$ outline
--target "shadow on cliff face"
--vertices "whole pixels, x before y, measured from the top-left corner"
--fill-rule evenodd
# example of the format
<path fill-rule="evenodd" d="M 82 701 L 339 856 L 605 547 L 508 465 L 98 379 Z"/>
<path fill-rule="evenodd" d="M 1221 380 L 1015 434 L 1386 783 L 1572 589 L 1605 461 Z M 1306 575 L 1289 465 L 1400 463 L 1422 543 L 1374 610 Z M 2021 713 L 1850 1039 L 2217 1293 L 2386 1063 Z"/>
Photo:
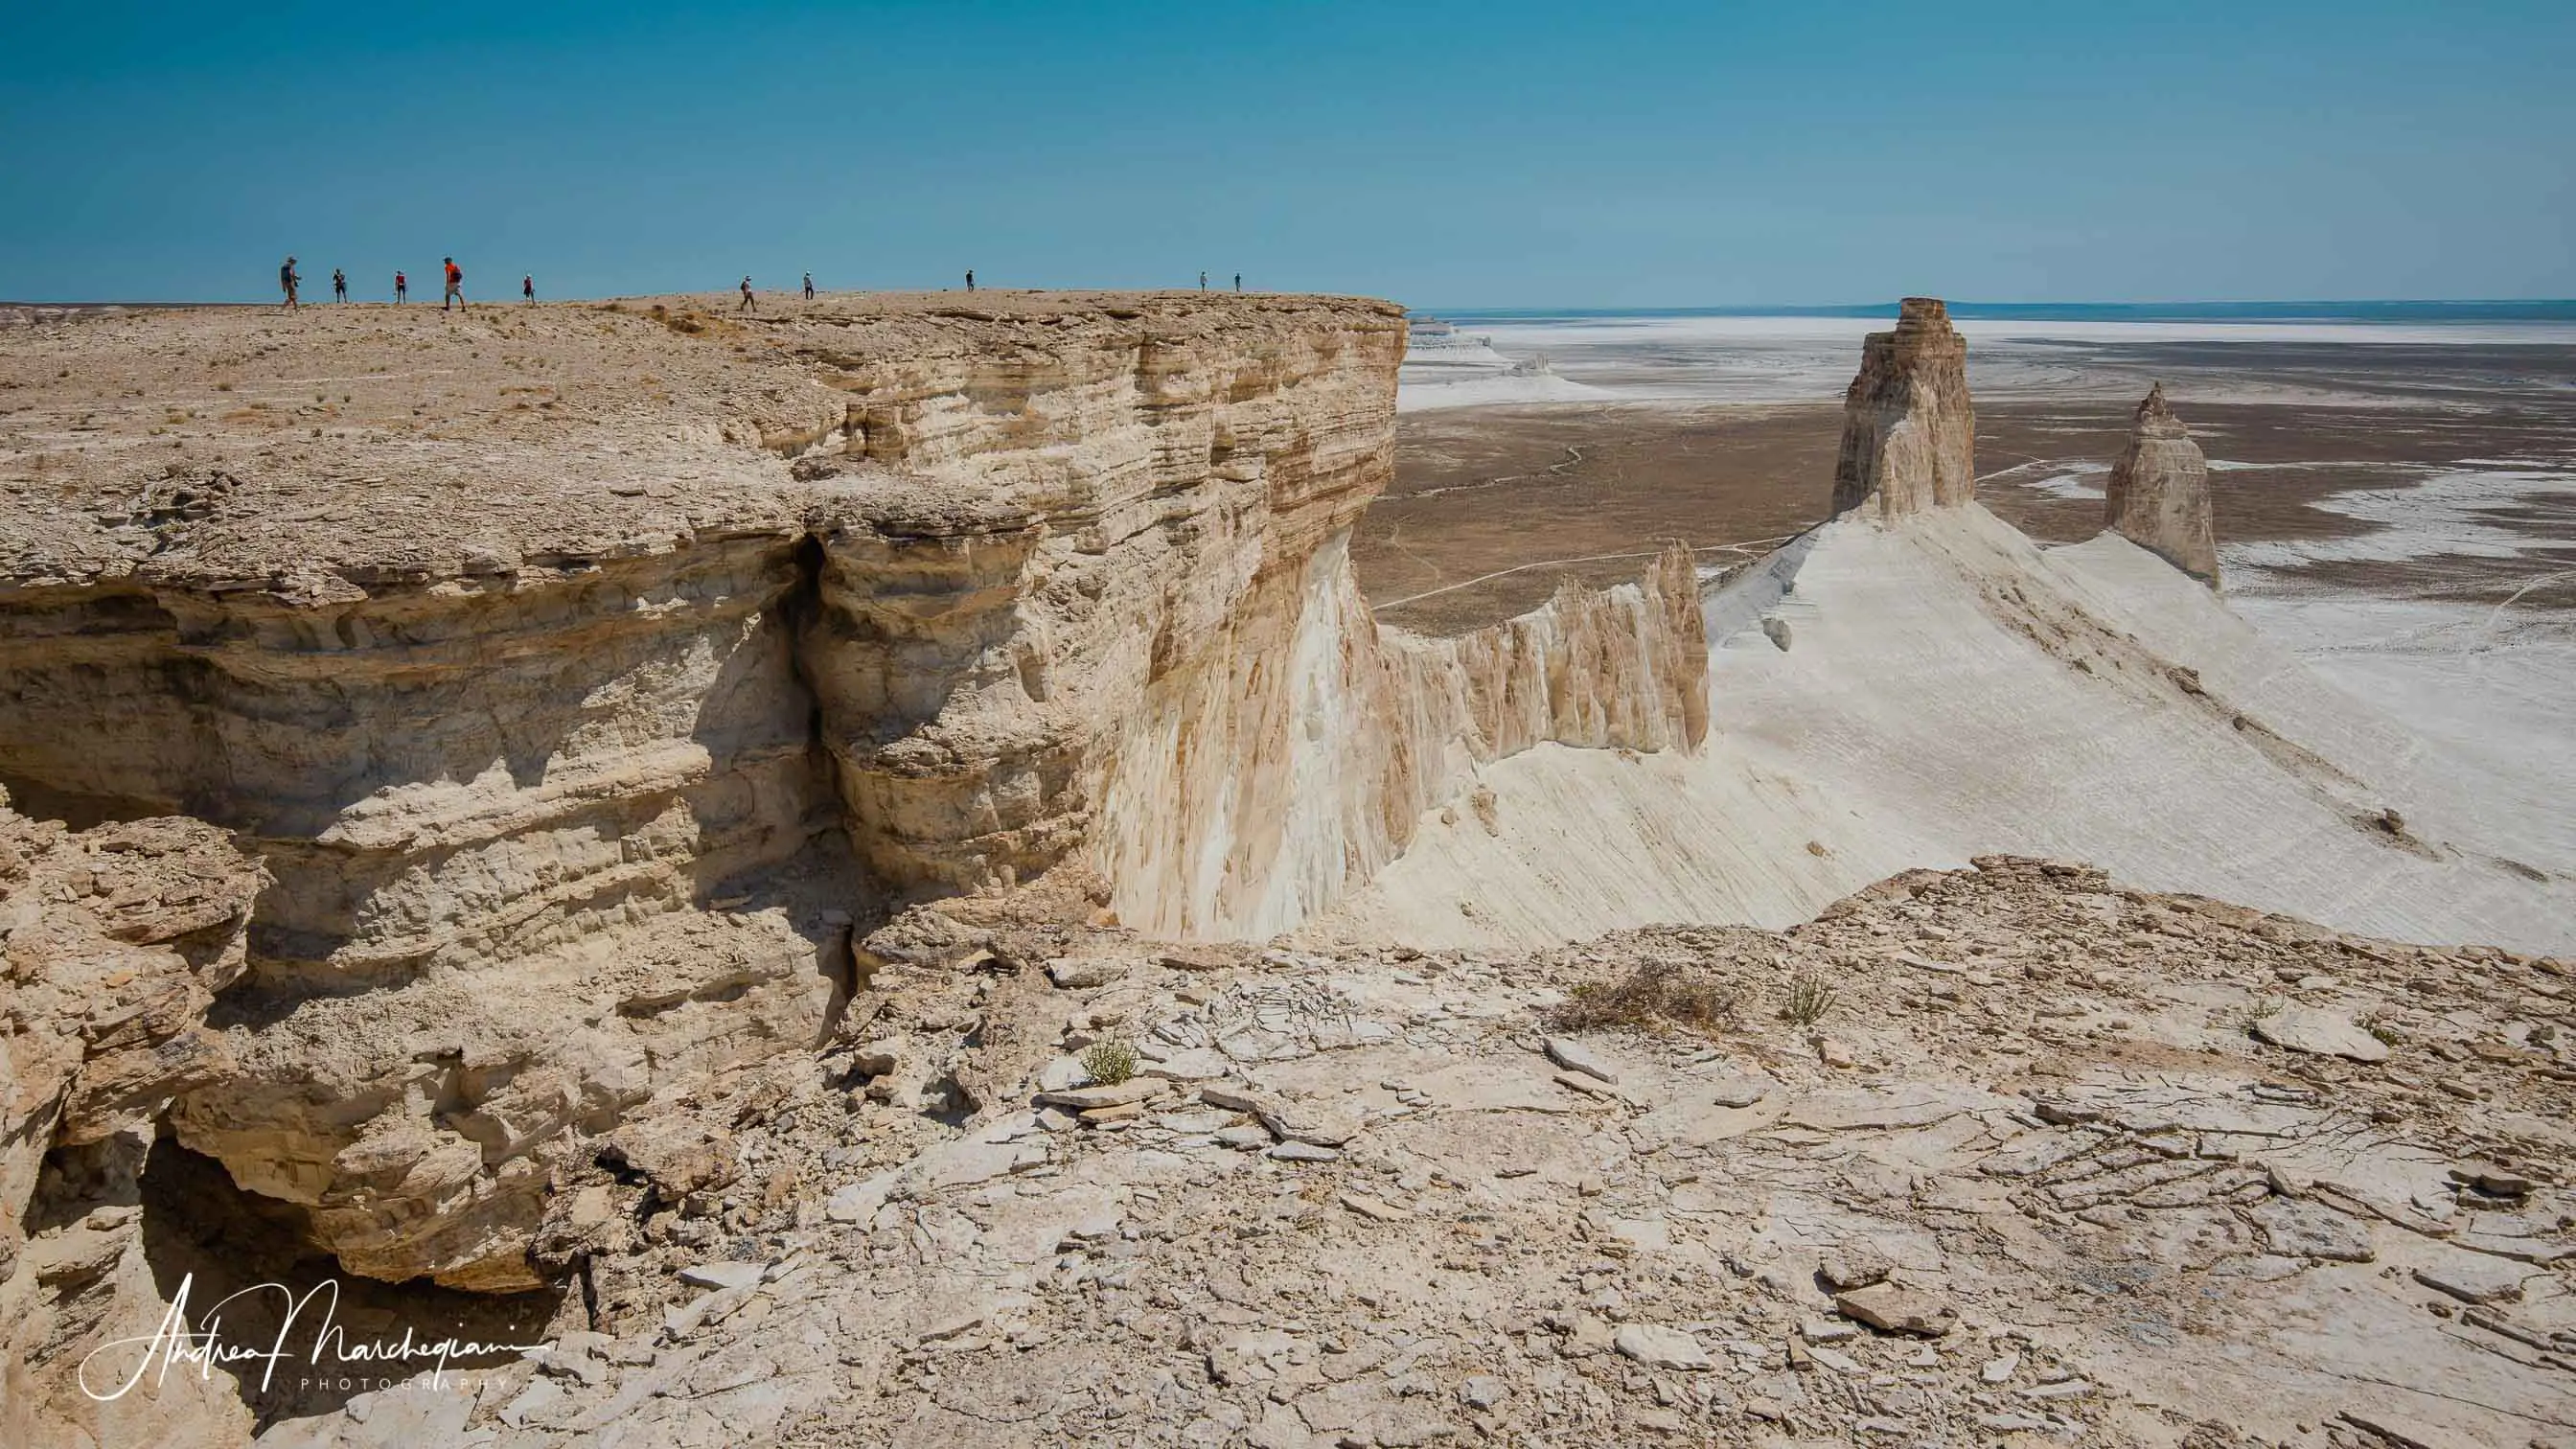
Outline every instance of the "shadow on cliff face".
<path fill-rule="evenodd" d="M 443 1340 L 468 1348 L 445 1360 L 450 1368 L 495 1367 L 519 1358 L 516 1347 L 550 1342 L 560 1331 L 559 1314 L 579 1325 L 580 1303 L 566 1286 L 504 1297 L 451 1291 L 426 1283 L 392 1284 L 346 1275 L 331 1258 L 312 1249 L 300 1208 L 239 1190 L 216 1161 L 164 1139 L 151 1150 L 141 1182 L 144 1253 L 163 1303 L 184 1307 L 189 1329 L 232 1359 L 205 1368 L 193 1363 L 171 1364 L 168 1372 L 228 1375 L 262 1428 L 280 1420 L 336 1410 L 352 1398 L 434 1370 Z M 131 1359 L 99 1365 L 99 1372 L 120 1377 L 133 1368 Z M 444 1382 L 458 1392 L 471 1392 L 452 1375 Z"/>
<path fill-rule="evenodd" d="M 255 974 L 284 995 L 329 994 L 398 984 L 443 953 L 503 960 L 545 951 L 611 922 L 709 903 L 795 856 L 835 819 L 814 697 L 799 673 L 794 639 L 812 624 L 817 567 L 812 539 L 723 541 L 677 559 L 616 560 L 554 585 L 451 599 L 398 590 L 320 614 L 245 599 L 127 593 L 87 601 L 67 628 L 115 637 L 112 657 L 37 657 L 11 683 L 17 708 L 0 728 L 0 777 L 26 812 L 83 825 L 181 812 L 242 833 L 274 878 L 253 911 Z M 531 915 L 511 908 L 538 890 L 563 904 Z"/>

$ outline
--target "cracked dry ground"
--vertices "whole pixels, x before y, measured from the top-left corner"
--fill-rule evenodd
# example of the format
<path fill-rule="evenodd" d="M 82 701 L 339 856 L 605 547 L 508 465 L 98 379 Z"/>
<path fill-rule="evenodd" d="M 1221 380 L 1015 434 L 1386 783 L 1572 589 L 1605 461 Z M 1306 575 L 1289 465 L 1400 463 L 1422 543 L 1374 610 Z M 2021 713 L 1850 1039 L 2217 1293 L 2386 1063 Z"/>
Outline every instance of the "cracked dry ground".
<path fill-rule="evenodd" d="M 281 1424 L 269 1441 L 538 1445 L 1507 1444 L 2576 1444 L 2576 1201 L 2565 1185 L 2576 1052 L 2566 1034 L 2567 962 L 2371 941 L 2213 901 L 2126 891 L 2083 866 L 1994 857 L 1969 870 L 1895 876 L 1789 932 L 1657 927 L 1531 956 L 1192 948 L 1078 928 L 975 929 L 918 911 L 872 940 L 889 960 L 833 1045 L 762 1075 L 709 1085 L 701 1110 L 731 1141 L 740 1177 L 687 1190 L 633 1169 L 584 1208 L 599 1329 L 440 1393 L 398 1390 L 351 1402 L 349 1418 Z M 1073 1053 L 1095 1037 L 1134 1042 L 1144 1070 L 1123 1085 L 1087 1085 Z M 1831 989 L 1812 1028 L 1780 1019 L 1800 976 Z M 1567 1003 L 1634 1023 L 1573 1030 Z M 1704 1025 L 1678 1030 L 1651 1007 L 1656 995 Z"/>

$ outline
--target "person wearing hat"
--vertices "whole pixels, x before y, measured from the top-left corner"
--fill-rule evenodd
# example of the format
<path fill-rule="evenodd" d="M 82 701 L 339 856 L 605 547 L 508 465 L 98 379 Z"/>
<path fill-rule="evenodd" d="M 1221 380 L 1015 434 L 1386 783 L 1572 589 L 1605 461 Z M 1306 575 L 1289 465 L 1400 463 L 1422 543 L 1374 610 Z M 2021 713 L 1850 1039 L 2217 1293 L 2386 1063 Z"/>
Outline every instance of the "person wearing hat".
<path fill-rule="evenodd" d="M 296 271 L 297 258 L 290 254 L 280 268 L 280 280 L 284 298 L 283 306 L 287 309 L 299 309 L 298 290 L 300 277 Z"/>

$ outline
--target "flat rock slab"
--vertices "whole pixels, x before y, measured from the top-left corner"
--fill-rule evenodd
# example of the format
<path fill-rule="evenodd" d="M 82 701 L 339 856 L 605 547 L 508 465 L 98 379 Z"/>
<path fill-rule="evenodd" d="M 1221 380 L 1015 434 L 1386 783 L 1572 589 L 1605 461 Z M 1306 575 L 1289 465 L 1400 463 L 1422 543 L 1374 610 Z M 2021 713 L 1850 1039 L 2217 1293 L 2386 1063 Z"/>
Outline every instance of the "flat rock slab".
<path fill-rule="evenodd" d="M 2454 1245 L 2474 1252 L 2546 1267 L 2576 1255 L 2576 1245 L 2533 1237 L 2520 1237 L 2462 1231 L 2450 1240 Z"/>
<path fill-rule="evenodd" d="M 1834 1294 L 1835 1307 L 1844 1315 L 1883 1331 L 1935 1338 L 1946 1334 L 1955 1326 L 1956 1316 L 1947 1303 L 1932 1295 L 1885 1282 Z"/>
<path fill-rule="evenodd" d="M 1835 1089 L 1809 1093 L 1788 1108 L 1785 1118 L 1790 1124 L 1826 1131 L 1928 1127 L 1965 1112 L 1988 1106 L 2016 1106 L 2017 1101 L 1975 1092 L 1917 1083 L 1886 1087 Z"/>
<path fill-rule="evenodd" d="M 2366 1063 L 2383 1062 L 2391 1053 L 2387 1046 L 2348 1018 L 2325 1009 L 2292 1004 L 2254 1020 L 2253 1033 L 2260 1039 L 2288 1050 L 2311 1054 L 2335 1056 Z"/>
<path fill-rule="evenodd" d="M 2341 1410 L 2337 1416 L 2343 1421 L 2363 1430 L 2377 1441 L 2401 1449 L 2442 1449 L 2459 1441 L 2453 1436 L 2410 1416 L 2376 1408 Z"/>
<path fill-rule="evenodd" d="M 1049 1155 L 1044 1145 L 1009 1142 L 978 1142 L 969 1140 L 922 1159 L 931 1164 L 923 1181 L 930 1189 L 970 1186 L 1045 1165 Z"/>
<path fill-rule="evenodd" d="M 1846 1247 L 1825 1255 L 1819 1264 L 1819 1275 L 1830 1289 L 1837 1291 L 1857 1290 L 1885 1281 L 1894 1267 L 1886 1256 L 1870 1246 L 1864 1244 Z"/>
<path fill-rule="evenodd" d="M 1412 1077 L 1412 1087 L 1446 1111 L 1523 1111 L 1564 1114 L 1576 1108 L 1551 1088 L 1552 1075 L 1539 1074 L 1522 1059 L 1504 1062 L 1491 1059 L 1462 1062 Z"/>
<path fill-rule="evenodd" d="M 1613 1084 L 1593 1076 L 1568 1070 L 1555 1073 L 1551 1079 L 1558 1085 L 1582 1095 L 1599 1097 L 1614 1100 L 1621 1100 L 1621 1093 Z"/>
<path fill-rule="evenodd" d="M 1543 1044 L 1546 1055 L 1560 1067 L 1614 1085 L 1619 1081 L 1618 1074 L 1606 1059 L 1580 1041 L 1562 1037 L 1548 1037 Z"/>
<path fill-rule="evenodd" d="M 2265 1234 L 2272 1252 L 2289 1257 L 2302 1257 L 2360 1263 L 2376 1258 L 2367 1227 L 2352 1218 L 2320 1204 L 2273 1197 L 2255 1206 L 2249 1214 Z"/>
<path fill-rule="evenodd" d="M 1364 1124 L 1355 1116 L 1306 1103 L 1289 1103 L 1260 1114 L 1262 1122 L 1283 1141 L 1299 1142 L 1318 1147 L 1335 1148 L 1342 1146 L 1360 1133 Z"/>
<path fill-rule="evenodd" d="M 1198 1082 L 1224 1077 L 1231 1069 L 1231 1061 L 1221 1053 L 1209 1048 L 1190 1048 L 1170 1052 L 1163 1060 L 1148 1064 L 1143 1070 L 1153 1075 L 1179 1082 Z"/>
<path fill-rule="evenodd" d="M 679 1276 L 683 1282 L 710 1288 L 721 1289 L 748 1287 L 760 1283 L 766 1271 L 766 1264 L 759 1262 L 733 1261 L 695 1265 L 681 1270 Z"/>
<path fill-rule="evenodd" d="M 840 1187 L 831 1193 L 825 1204 L 826 1217 L 832 1222 L 857 1223 L 870 1221 L 884 1205 L 897 1176 L 895 1172 L 889 1171 Z"/>
<path fill-rule="evenodd" d="M 2473 1254 L 2448 1254 L 2438 1264 L 2413 1269 L 2412 1277 L 2417 1283 L 2467 1303 L 2480 1305 L 2521 1300 L 2525 1281 L 2532 1271 L 2529 1267 L 2510 1260 Z"/>
<path fill-rule="evenodd" d="M 1613 1343 L 1620 1354 L 1649 1367 L 1679 1370 L 1705 1370 L 1713 1367 L 1712 1361 L 1691 1335 L 1684 1330 L 1656 1325 L 1631 1323 L 1618 1327 Z"/>
<path fill-rule="evenodd" d="M 1243 1086 L 1219 1082 L 1209 1082 L 1201 1086 L 1199 1094 L 1201 1101 L 1212 1107 L 1259 1116 L 1276 1109 L 1276 1101 L 1269 1093 Z"/>
<path fill-rule="evenodd" d="M 1281 1368 L 1303 1347 L 1298 1339 L 1279 1330 L 1249 1330 L 1227 1336 L 1206 1352 L 1210 1374 L 1219 1384 L 1233 1386 L 1270 1381 L 1279 1377 Z"/>
<path fill-rule="evenodd" d="M 1091 958 L 1079 959 L 1060 958 L 1048 961 L 1045 968 L 1052 984 L 1061 989 L 1087 989 L 1107 985 L 1123 977 L 1128 969 L 1126 963 L 1114 960 Z"/>
<path fill-rule="evenodd" d="M 1718 1084 L 1711 1093 L 1711 1099 L 1717 1107 L 1732 1109 L 1750 1108 L 1768 1096 L 1772 1084 L 1764 1080 L 1752 1078 L 1733 1078 Z"/>
<path fill-rule="evenodd" d="M 1318 1148 L 1339 1148 L 1362 1130 L 1363 1124 L 1357 1117 L 1310 1102 L 1292 1101 L 1274 1093 L 1210 1082 L 1200 1088 L 1200 1100 L 1213 1107 L 1252 1114 L 1282 1142 L 1306 1144 Z"/>
<path fill-rule="evenodd" d="M 1069 1111 L 1082 1112 L 1104 1107 L 1147 1101 L 1169 1089 L 1169 1083 L 1159 1078 L 1139 1076 L 1117 1084 L 1079 1087 L 1040 1092 L 1034 1099 L 1038 1105 L 1058 1107 Z"/>

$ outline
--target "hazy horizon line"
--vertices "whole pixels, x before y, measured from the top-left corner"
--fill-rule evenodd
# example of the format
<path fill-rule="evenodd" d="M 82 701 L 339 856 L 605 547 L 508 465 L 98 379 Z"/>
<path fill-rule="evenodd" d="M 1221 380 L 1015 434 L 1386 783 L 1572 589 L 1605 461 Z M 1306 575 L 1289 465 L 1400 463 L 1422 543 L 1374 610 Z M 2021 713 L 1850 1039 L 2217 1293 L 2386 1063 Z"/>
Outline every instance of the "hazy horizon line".
<path fill-rule="evenodd" d="M 2576 320 L 2576 298 L 2376 298 L 2116 301 L 2098 300 L 2045 302 L 1942 299 L 1951 315 L 1969 320 L 2027 320 L 2055 313 L 2132 313 L 2144 320 L 2226 317 L 2280 320 L 2307 318 L 2346 320 L 2375 313 L 2515 313 L 2515 317 L 2486 316 L 2480 320 Z M 1859 303 L 1506 306 L 1463 305 L 1408 307 L 1410 313 L 1446 316 L 1530 319 L 1619 316 L 1760 316 L 1873 317 L 1896 312 L 1901 298 Z"/>
<path fill-rule="evenodd" d="M 2011 301 L 1942 299 L 1953 316 L 1966 320 L 2036 320 L 2078 314 L 2130 314 L 2141 320 L 2366 320 L 2374 316 L 2436 315 L 2487 321 L 2576 321 L 2576 298 L 2355 298 L 2117 301 Z M 1894 314 L 1900 298 L 1866 302 L 1621 305 L 1579 304 L 1536 305 L 1402 304 L 1411 316 L 1530 320 L 1614 317 L 1767 317 L 1872 318 Z M 130 308 L 279 307 L 275 300 L 213 299 L 0 299 L 0 308 Z M 1121 293 L 1151 292 L 1231 294 L 1221 287 L 1024 287 L 999 285 L 977 289 L 995 292 Z M 561 303 L 602 303 L 658 296 L 732 295 L 729 287 L 673 291 L 567 295 L 541 299 Z M 967 292 L 960 286 L 819 289 L 828 294 Z M 1254 289 L 1259 294 L 1378 297 L 1362 291 Z M 516 295 L 502 293 L 482 301 L 483 306 L 521 305 Z M 790 285 L 754 290 L 794 294 L 800 288 Z M 317 297 L 310 306 L 339 305 Z"/>

